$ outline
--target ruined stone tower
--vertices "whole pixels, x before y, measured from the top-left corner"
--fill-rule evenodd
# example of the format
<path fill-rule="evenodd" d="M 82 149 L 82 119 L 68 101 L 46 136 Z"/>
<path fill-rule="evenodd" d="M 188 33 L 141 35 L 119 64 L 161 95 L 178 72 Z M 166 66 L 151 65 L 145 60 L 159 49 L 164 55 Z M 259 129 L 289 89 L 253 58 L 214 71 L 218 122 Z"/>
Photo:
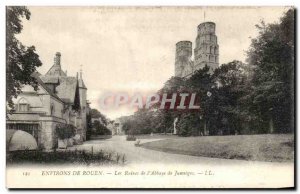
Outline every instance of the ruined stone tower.
<path fill-rule="evenodd" d="M 210 68 L 210 72 L 211 72 L 216 68 L 219 66 L 219 46 L 217 42 L 217 37 L 215 33 L 215 29 L 216 27 L 215 23 L 211 22 L 206 22 L 199 25 L 198 24 L 197 32 L 196 43 L 194 51 L 194 68 L 197 69 L 203 68 L 206 64 Z"/>
<path fill-rule="evenodd" d="M 192 58 L 192 42 L 188 41 L 181 41 L 176 44 L 175 64 L 175 76 L 181 77 L 185 77 L 187 75 L 192 73 L 193 71 L 193 66 L 191 56 Z"/>
<path fill-rule="evenodd" d="M 217 37 L 215 33 L 215 29 L 216 27 L 215 23 L 211 22 L 205 22 L 198 25 L 194 53 L 194 61 L 192 61 L 192 42 L 188 41 L 181 41 L 176 44 L 175 70 L 175 76 L 180 77 L 189 77 L 196 71 L 206 66 L 210 67 L 210 72 L 212 73 L 214 69 L 219 66 L 219 46 L 217 42 Z"/>

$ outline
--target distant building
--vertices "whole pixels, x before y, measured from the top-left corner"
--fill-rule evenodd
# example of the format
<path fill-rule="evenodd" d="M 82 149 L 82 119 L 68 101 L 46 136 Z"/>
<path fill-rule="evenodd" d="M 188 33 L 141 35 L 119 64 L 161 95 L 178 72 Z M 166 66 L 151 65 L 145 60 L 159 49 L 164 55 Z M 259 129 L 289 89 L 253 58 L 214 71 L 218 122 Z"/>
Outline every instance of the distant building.
<path fill-rule="evenodd" d="M 188 41 L 181 41 L 176 44 L 175 65 L 175 76 L 180 77 L 189 77 L 196 71 L 206 66 L 210 67 L 210 73 L 219 66 L 219 47 L 216 34 L 215 33 L 216 25 L 212 22 L 205 22 L 198 25 L 197 31 L 197 35 L 195 43 L 196 43 L 194 51 L 194 61 L 192 58 L 193 53 L 192 52 L 192 42 Z"/>
<path fill-rule="evenodd" d="M 123 130 L 123 124 L 120 119 L 116 119 L 116 120 L 108 122 L 107 127 L 111 132 L 112 135 L 123 135 L 126 133 Z"/>
<path fill-rule="evenodd" d="M 115 135 L 116 131 L 115 133 L 116 129 L 114 125 L 114 121 L 109 121 L 107 125 L 107 127 L 111 132 L 112 135 Z"/>
<path fill-rule="evenodd" d="M 32 134 L 36 140 L 40 148 L 50 150 L 57 147 L 57 137 L 55 131 L 56 125 L 64 123 L 65 124 L 70 124 L 76 127 L 76 134 L 79 134 L 84 141 L 86 138 L 87 123 L 86 118 L 89 107 L 87 100 L 87 89 L 82 78 L 82 71 L 79 77 L 66 76 L 68 74 L 61 69 L 61 55 L 58 51 L 55 56 L 53 65 L 45 75 L 42 75 L 36 72 L 31 75 L 36 78 L 38 85 L 38 89 L 35 91 L 30 85 L 24 85 L 22 89 L 22 93 L 18 95 L 18 97 L 13 99 L 15 106 L 13 113 L 8 115 L 7 122 L 7 129 L 22 130 Z"/>
<path fill-rule="evenodd" d="M 124 122 L 128 120 L 129 119 L 131 119 L 131 116 L 124 116 L 120 117 L 114 120 L 115 121 L 111 123 L 108 127 L 112 132 L 112 135 L 124 135 L 125 133 L 124 128 L 123 130 L 123 126 Z"/>
<path fill-rule="evenodd" d="M 114 121 L 113 126 L 112 136 L 113 135 L 123 135 L 125 134 L 122 128 L 123 126 L 122 119 L 118 118 Z"/>

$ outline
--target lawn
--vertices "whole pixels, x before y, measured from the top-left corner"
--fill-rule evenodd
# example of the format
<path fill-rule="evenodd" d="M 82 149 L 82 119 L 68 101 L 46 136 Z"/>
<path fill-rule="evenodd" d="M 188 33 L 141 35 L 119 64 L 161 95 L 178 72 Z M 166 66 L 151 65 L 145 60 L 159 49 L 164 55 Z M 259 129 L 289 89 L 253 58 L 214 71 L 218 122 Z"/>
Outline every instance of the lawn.
<path fill-rule="evenodd" d="M 218 158 L 231 159 L 235 159 L 259 161 L 293 162 L 294 158 L 294 134 L 265 134 L 263 135 L 248 135 L 226 136 L 211 136 L 189 137 L 182 137 L 166 139 L 141 144 L 142 147 L 155 150 L 166 152 L 181 154 L 197 156 Z"/>

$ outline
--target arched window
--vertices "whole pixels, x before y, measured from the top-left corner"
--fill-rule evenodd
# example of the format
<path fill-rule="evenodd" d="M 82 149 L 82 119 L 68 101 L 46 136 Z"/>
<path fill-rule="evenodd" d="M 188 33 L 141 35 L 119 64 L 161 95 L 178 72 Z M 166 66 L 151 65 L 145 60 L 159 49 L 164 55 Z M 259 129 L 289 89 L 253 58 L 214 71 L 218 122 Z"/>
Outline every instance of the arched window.
<path fill-rule="evenodd" d="M 21 98 L 18 102 L 18 111 L 25 112 L 29 111 L 29 104 L 27 100 L 25 98 Z"/>
<path fill-rule="evenodd" d="M 214 54 L 214 49 L 212 45 L 210 48 L 210 53 L 213 54 Z"/>

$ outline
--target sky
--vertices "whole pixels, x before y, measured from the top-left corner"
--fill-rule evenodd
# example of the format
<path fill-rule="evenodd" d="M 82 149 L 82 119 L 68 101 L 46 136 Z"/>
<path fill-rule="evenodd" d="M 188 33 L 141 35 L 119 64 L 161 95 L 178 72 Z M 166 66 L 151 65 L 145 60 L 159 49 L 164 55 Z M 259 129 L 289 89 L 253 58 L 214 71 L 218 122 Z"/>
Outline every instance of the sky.
<path fill-rule="evenodd" d="M 100 109 L 100 98 L 107 92 L 117 93 L 126 91 L 130 96 L 134 94 L 139 93 L 144 96 L 160 89 L 169 78 L 174 75 L 175 45 L 178 41 L 185 40 L 192 41 L 194 46 L 198 25 L 203 22 L 211 21 L 216 23 L 216 34 L 218 38 L 219 50 L 219 60 L 220 64 L 238 60 L 245 62 L 245 51 L 249 48 L 252 38 L 257 36 L 256 24 L 263 20 L 267 23 L 278 22 L 283 13 L 288 10 L 288 7 L 142 7 L 138 8 L 132 7 L 28 7 L 31 13 L 30 21 L 23 20 L 23 31 L 16 37 L 26 46 L 34 45 L 43 65 L 37 70 L 44 75 L 52 65 L 55 53 L 61 51 L 61 61 L 62 69 L 67 71 L 69 76 L 74 76 L 82 69 L 84 82 L 87 87 L 87 98 L 91 103 L 91 107 L 99 110 L 111 119 L 131 114 L 136 110 L 125 106 L 112 109 Z"/>

